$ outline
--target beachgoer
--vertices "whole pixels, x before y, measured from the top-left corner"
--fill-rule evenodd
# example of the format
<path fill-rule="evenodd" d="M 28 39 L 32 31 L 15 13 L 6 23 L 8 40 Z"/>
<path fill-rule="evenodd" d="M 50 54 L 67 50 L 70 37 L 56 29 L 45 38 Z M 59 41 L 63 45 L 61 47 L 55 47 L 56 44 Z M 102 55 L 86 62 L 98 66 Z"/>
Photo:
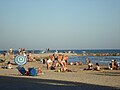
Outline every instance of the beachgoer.
<path fill-rule="evenodd" d="M 58 56 L 59 55 L 55 54 L 54 55 L 55 60 L 58 60 Z"/>
<path fill-rule="evenodd" d="M 40 75 L 41 71 L 42 72 L 40 68 L 40 66 L 39 68 L 38 66 L 37 75 Z"/>
<path fill-rule="evenodd" d="M 9 50 L 10 55 L 11 54 L 13 54 L 13 49 L 11 47 Z"/>
<path fill-rule="evenodd" d="M 34 61 L 33 60 L 33 58 L 31 53 L 30 52 L 27 56 L 28 62 Z"/>
<path fill-rule="evenodd" d="M 67 55 L 64 57 L 66 64 L 68 64 L 68 59 L 69 59 Z"/>
<path fill-rule="evenodd" d="M 7 69 L 13 69 L 12 64 L 11 65 L 10 60 L 7 64 Z"/>
<path fill-rule="evenodd" d="M 90 60 L 88 63 L 88 68 L 84 68 L 84 70 L 93 70 L 93 65 Z"/>
<path fill-rule="evenodd" d="M 25 51 L 24 53 L 23 51 L 23 56 L 27 57 L 25 56 L 27 56 Z"/>
<path fill-rule="evenodd" d="M 41 59 L 43 60 L 43 64 L 47 63 L 46 62 L 46 59 L 45 58 Z"/>
<path fill-rule="evenodd" d="M 58 55 L 57 54 L 53 54 L 54 59 L 53 63 L 55 67 L 58 67 L 59 65 L 59 61 L 61 61 L 60 58 L 58 62 Z"/>
<path fill-rule="evenodd" d="M 100 71 L 100 66 L 97 62 L 96 64 L 96 68 L 95 66 L 94 70 Z"/>
<path fill-rule="evenodd" d="M 51 59 L 49 59 L 51 58 L 47 59 L 47 69 L 51 69 L 52 63 L 53 63 Z"/>
<path fill-rule="evenodd" d="M 83 64 L 80 60 L 79 65 L 83 65 Z"/>
<path fill-rule="evenodd" d="M 88 66 L 88 70 L 92 70 L 93 68 L 93 63 L 92 65 L 91 61 L 89 61 Z"/>
<path fill-rule="evenodd" d="M 36 62 L 36 58 L 34 56 L 32 61 L 35 62 Z"/>
<path fill-rule="evenodd" d="M 79 63 L 77 62 L 75 62 L 75 65 L 79 65 Z"/>
<path fill-rule="evenodd" d="M 5 59 L 7 55 L 7 51 L 4 51 L 3 56 L 4 54 L 4 59 Z"/>
<path fill-rule="evenodd" d="M 67 70 L 66 62 L 65 61 L 63 57 L 60 63 L 61 67 L 61 71 L 63 72 Z"/>
<path fill-rule="evenodd" d="M 58 63 L 61 63 L 62 58 L 62 54 L 59 54 L 58 57 Z"/>
<path fill-rule="evenodd" d="M 118 64 L 117 64 L 116 60 L 112 60 L 110 64 L 109 62 L 109 69 L 112 70 L 116 70 L 118 68 Z"/>
<path fill-rule="evenodd" d="M 21 48 L 18 49 L 18 53 L 20 56 L 21 51 L 22 52 Z"/>
<path fill-rule="evenodd" d="M 115 69 L 117 70 L 119 66 L 117 62 L 116 61 L 115 59 L 114 61 L 114 65 L 116 68 Z"/>
<path fill-rule="evenodd" d="M 88 66 L 89 62 L 89 59 L 87 57 L 86 59 L 86 63 Z"/>
<path fill-rule="evenodd" d="M 74 63 L 72 62 L 70 62 L 70 65 L 74 65 Z"/>
<path fill-rule="evenodd" d="M 112 70 L 115 69 L 116 70 L 118 66 L 117 65 L 116 60 L 112 60 Z"/>

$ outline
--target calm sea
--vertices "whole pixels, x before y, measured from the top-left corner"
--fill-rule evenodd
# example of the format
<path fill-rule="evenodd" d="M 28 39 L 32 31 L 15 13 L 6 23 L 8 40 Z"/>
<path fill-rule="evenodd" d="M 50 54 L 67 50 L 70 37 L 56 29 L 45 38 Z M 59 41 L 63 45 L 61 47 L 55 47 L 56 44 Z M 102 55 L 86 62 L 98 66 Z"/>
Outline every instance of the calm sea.
<path fill-rule="evenodd" d="M 99 50 L 58 50 L 58 52 L 66 52 L 70 51 L 75 53 L 80 54 L 84 52 L 89 53 L 120 53 L 120 49 L 110 49 L 106 50 L 108 49 L 102 49 L 104 50 L 101 49 Z M 26 50 L 29 52 L 35 52 L 33 53 L 38 54 L 42 52 L 44 50 Z M 18 50 L 13 50 L 14 54 L 17 54 L 18 52 Z M 0 53 L 4 53 L 5 50 L 0 50 Z M 51 53 L 53 53 L 57 50 L 50 50 Z"/>
<path fill-rule="evenodd" d="M 120 62 L 120 56 L 70 56 L 69 58 L 69 62 L 83 62 L 85 65 L 86 61 L 85 59 L 88 58 L 92 61 L 93 64 L 98 63 L 102 65 L 108 65 L 109 62 L 113 59 L 115 59 L 119 64 Z M 58 50 L 58 52 L 66 52 L 70 51 L 78 54 L 87 53 L 120 53 L 120 49 L 106 50 L 107 49 L 103 50 Z M 35 54 L 39 54 L 43 51 L 41 50 L 28 50 L 28 52 L 34 52 Z M 17 50 L 13 50 L 14 54 L 17 54 L 19 52 Z M 54 53 L 56 51 L 54 50 L 50 50 L 51 53 Z M 4 54 L 4 50 L 0 50 L 1 55 L 3 52 Z"/>

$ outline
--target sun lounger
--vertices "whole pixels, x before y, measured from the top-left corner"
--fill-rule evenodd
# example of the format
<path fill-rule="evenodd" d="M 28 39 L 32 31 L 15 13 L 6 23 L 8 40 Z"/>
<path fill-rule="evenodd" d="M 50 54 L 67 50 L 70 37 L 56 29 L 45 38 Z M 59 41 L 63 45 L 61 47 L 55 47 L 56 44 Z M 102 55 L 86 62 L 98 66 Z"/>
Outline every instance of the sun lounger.
<path fill-rule="evenodd" d="M 23 75 L 24 75 L 37 76 L 38 72 L 35 68 L 28 68 L 28 71 L 26 71 L 24 67 L 17 67 L 18 71 Z"/>
<path fill-rule="evenodd" d="M 29 74 L 31 76 L 37 76 L 38 73 L 36 69 L 34 68 L 28 68 Z"/>
<path fill-rule="evenodd" d="M 17 67 L 18 71 L 23 75 L 26 75 L 26 71 L 24 67 Z"/>

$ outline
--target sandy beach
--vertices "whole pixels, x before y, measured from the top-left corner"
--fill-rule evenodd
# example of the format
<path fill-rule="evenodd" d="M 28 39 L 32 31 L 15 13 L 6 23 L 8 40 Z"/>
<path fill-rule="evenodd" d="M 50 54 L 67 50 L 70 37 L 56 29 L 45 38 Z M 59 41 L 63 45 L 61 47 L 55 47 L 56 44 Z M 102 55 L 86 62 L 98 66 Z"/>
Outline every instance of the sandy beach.
<path fill-rule="evenodd" d="M 11 89 L 12 90 L 22 90 L 20 89 L 27 90 L 25 89 L 33 90 L 34 88 L 38 89 L 43 88 L 43 90 L 54 89 L 69 89 L 73 90 L 78 89 L 76 90 L 80 89 L 89 90 L 87 89 L 94 90 L 111 90 L 120 89 L 120 70 L 107 70 L 103 69 L 104 68 L 108 66 L 102 66 L 102 71 L 82 71 L 84 70 L 82 69 L 87 67 L 87 65 L 70 65 L 66 66 L 73 72 L 55 72 L 55 70 L 47 70 L 46 65 L 47 64 L 43 64 L 39 61 L 35 62 L 27 62 L 27 64 L 23 66 L 27 69 L 31 67 L 35 67 L 36 68 L 40 67 L 43 73 L 37 76 L 24 76 L 19 73 L 17 69 L 16 70 L 17 65 L 13 65 L 13 69 L 4 69 L 0 68 L 0 88 L 3 90 Z M 14 63 L 14 60 L 12 60 L 10 61 Z M 45 56 L 47 55 L 42 55 Z"/>

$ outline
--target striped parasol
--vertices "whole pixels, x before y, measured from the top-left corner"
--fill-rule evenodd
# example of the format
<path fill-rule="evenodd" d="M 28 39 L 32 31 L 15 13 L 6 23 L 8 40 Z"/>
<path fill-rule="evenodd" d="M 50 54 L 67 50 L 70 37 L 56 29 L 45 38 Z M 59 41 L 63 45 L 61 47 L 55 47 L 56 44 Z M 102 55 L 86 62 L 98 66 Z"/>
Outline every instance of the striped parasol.
<path fill-rule="evenodd" d="M 26 57 L 22 55 L 17 55 L 14 60 L 14 62 L 18 65 L 25 65 L 27 62 L 27 57 Z"/>

